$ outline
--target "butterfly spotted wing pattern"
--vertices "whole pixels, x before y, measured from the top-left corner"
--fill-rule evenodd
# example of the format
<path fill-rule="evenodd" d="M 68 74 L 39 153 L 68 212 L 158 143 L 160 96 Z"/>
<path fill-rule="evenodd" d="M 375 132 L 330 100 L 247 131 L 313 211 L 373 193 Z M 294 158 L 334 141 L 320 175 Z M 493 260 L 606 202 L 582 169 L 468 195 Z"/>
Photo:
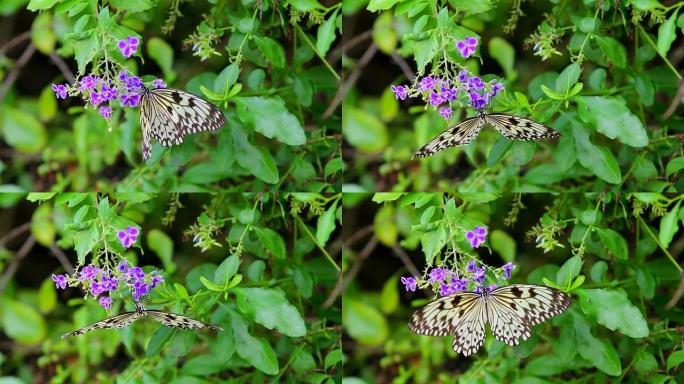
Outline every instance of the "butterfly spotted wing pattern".
<path fill-rule="evenodd" d="M 219 331 L 223 331 L 223 328 L 204 323 L 185 316 L 172 313 L 154 310 L 146 310 L 143 312 L 147 315 L 152 315 L 154 318 L 165 326 L 183 329 L 198 329 L 207 328 Z"/>
<path fill-rule="evenodd" d="M 151 138 L 157 139 L 161 145 L 166 147 L 181 144 L 186 135 L 198 132 L 216 130 L 222 127 L 225 123 L 225 116 L 217 107 L 193 94 L 181 90 L 166 88 L 158 88 L 156 89 L 146 89 L 142 94 L 141 102 L 140 121 L 143 135 L 142 152 L 144 161 L 149 159 L 151 151 Z"/>
<path fill-rule="evenodd" d="M 425 157 L 430 156 L 439 151 L 446 148 L 468 144 L 478 135 L 485 123 L 491 124 L 496 129 L 504 136 L 512 140 L 534 140 L 559 137 L 559 132 L 551 128 L 535 122 L 529 119 L 505 114 L 483 114 L 470 118 L 448 129 L 420 149 L 413 157 Z"/>
<path fill-rule="evenodd" d="M 454 335 L 452 346 L 455 351 L 467 356 L 477 351 L 484 344 L 485 324 L 489 323 L 495 338 L 511 346 L 516 345 L 522 340 L 527 340 L 531 333 L 531 327 L 565 311 L 570 306 L 570 299 L 568 295 L 559 290 L 544 286 L 521 284 L 514 284 L 494 289 L 491 293 L 461 292 L 435 300 L 414 313 L 408 327 L 417 334 L 437 336 Z"/>
<path fill-rule="evenodd" d="M 465 145 L 471 142 L 479 133 L 485 123 L 485 120 L 479 116 L 477 116 L 465 120 L 462 122 L 451 127 L 439 135 L 421 148 L 413 157 L 425 157 L 430 156 L 439 151 L 446 148 L 456 146 Z"/>
<path fill-rule="evenodd" d="M 204 323 L 185 316 L 167 312 L 155 310 L 146 310 L 138 303 L 136 303 L 136 312 L 128 312 L 108 318 L 72 332 L 63 335 L 61 338 L 68 336 L 83 334 L 92 330 L 99 329 L 105 329 L 122 328 L 129 325 L 138 319 L 144 316 L 150 315 L 165 326 L 183 329 L 200 329 L 207 328 L 223 332 L 223 328 Z"/>

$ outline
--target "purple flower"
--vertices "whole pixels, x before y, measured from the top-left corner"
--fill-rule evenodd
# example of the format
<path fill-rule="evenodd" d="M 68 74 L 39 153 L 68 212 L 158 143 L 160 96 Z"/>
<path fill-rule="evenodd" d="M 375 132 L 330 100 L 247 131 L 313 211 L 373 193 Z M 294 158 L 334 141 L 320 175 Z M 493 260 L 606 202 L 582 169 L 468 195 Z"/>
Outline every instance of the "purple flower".
<path fill-rule="evenodd" d="M 498 287 L 496 284 L 489 284 L 487 288 L 487 291 L 491 293 L 492 291 Z"/>
<path fill-rule="evenodd" d="M 431 92 L 430 95 L 430 104 L 435 107 L 438 106 L 444 101 L 442 95 L 436 92 Z"/>
<path fill-rule="evenodd" d="M 117 289 L 118 285 L 118 279 L 105 276 L 103 276 L 102 279 L 102 285 L 105 291 L 114 291 Z"/>
<path fill-rule="evenodd" d="M 475 289 L 474 293 L 482 294 L 483 292 L 483 287 L 482 285 L 478 285 Z"/>
<path fill-rule="evenodd" d="M 55 283 L 57 288 L 65 289 L 68 285 L 67 281 L 66 279 L 67 275 L 58 275 L 52 274 L 51 278 Z"/>
<path fill-rule="evenodd" d="M 478 90 L 483 89 L 485 84 L 484 83 L 479 77 L 476 76 L 472 77 L 468 80 L 468 85 L 470 89 L 473 89 Z"/>
<path fill-rule="evenodd" d="M 431 284 L 438 281 L 443 281 L 446 276 L 446 272 L 444 269 L 440 268 L 434 268 L 430 273 L 430 277 L 428 281 Z"/>
<path fill-rule="evenodd" d="M 103 106 L 99 108 L 99 114 L 105 118 L 105 119 L 109 119 L 112 111 L 112 108 L 108 106 Z"/>
<path fill-rule="evenodd" d="M 129 76 L 125 81 L 126 86 L 128 91 L 129 92 L 140 89 L 143 85 L 143 83 L 139 77 L 133 76 Z"/>
<path fill-rule="evenodd" d="M 137 241 L 137 237 L 139 233 L 138 227 L 127 226 L 126 230 L 122 230 L 118 232 L 118 236 L 124 248 L 128 248 Z"/>
<path fill-rule="evenodd" d="M 453 291 L 457 292 L 461 291 L 465 291 L 467 288 L 467 279 L 463 278 L 463 279 L 452 278 L 452 281 Z"/>
<path fill-rule="evenodd" d="M 447 296 L 453 293 L 452 286 L 447 284 L 442 284 L 440 287 L 440 295 L 443 296 Z"/>
<path fill-rule="evenodd" d="M 453 88 L 444 87 L 441 91 L 443 99 L 448 102 L 455 100 L 458 96 L 458 90 L 457 88 Z"/>
<path fill-rule="evenodd" d="M 111 306 L 112 302 L 112 301 L 111 297 L 105 296 L 103 296 L 99 298 L 99 303 L 104 309 L 109 310 Z"/>
<path fill-rule="evenodd" d="M 120 97 L 123 106 L 126 107 L 124 106 L 136 107 L 138 104 L 140 100 L 140 95 L 138 94 L 132 93 L 130 94 L 122 94 Z"/>
<path fill-rule="evenodd" d="M 152 274 L 156 274 L 151 277 L 151 286 L 150 288 L 152 289 L 156 287 L 156 285 L 164 282 L 164 280 L 162 276 L 156 275 L 157 271 L 153 271 Z"/>
<path fill-rule="evenodd" d="M 66 99 L 67 97 L 67 89 L 66 85 L 62 84 L 52 84 L 52 90 L 56 93 L 56 97 L 59 99 Z"/>
<path fill-rule="evenodd" d="M 501 83 L 495 83 L 492 87 L 492 97 L 496 96 L 500 91 L 504 89 L 504 85 Z"/>
<path fill-rule="evenodd" d="M 434 78 L 430 76 L 426 77 L 424 77 L 420 82 L 420 88 L 419 88 L 421 92 L 423 91 L 432 90 L 434 87 L 436 82 Z"/>
<path fill-rule="evenodd" d="M 114 87 L 110 87 L 107 85 L 103 85 L 101 89 L 101 95 L 104 100 L 114 100 L 117 98 L 118 94 L 118 89 Z"/>
<path fill-rule="evenodd" d="M 106 290 L 103 285 L 103 284 L 96 282 L 98 281 L 93 281 L 90 286 L 90 292 L 93 296 L 97 296 L 106 291 Z"/>
<path fill-rule="evenodd" d="M 80 80 L 80 85 L 79 89 L 82 91 L 87 90 L 91 90 L 96 86 L 98 78 L 90 75 L 89 75 L 87 76 L 86 76 Z"/>
<path fill-rule="evenodd" d="M 128 58 L 129 57 L 136 52 L 139 44 L 138 38 L 133 36 L 129 36 L 125 39 L 119 40 L 117 46 L 121 51 L 123 56 Z"/>
<path fill-rule="evenodd" d="M 141 281 L 137 281 L 139 282 L 134 283 L 133 287 L 134 289 L 133 293 L 133 297 L 135 301 L 139 301 L 141 297 L 149 293 L 149 285 Z"/>
<path fill-rule="evenodd" d="M 476 92 L 471 92 L 470 95 L 470 103 L 473 109 L 479 110 L 483 108 L 487 103 L 488 102 L 488 98 L 481 95 Z"/>
<path fill-rule="evenodd" d="M 95 266 L 91 265 L 87 265 L 79 274 L 79 279 L 82 283 L 83 282 L 89 281 L 95 278 L 99 272 L 99 268 Z"/>
<path fill-rule="evenodd" d="M 449 120 L 451 117 L 452 113 L 452 109 L 449 107 L 441 107 L 439 111 L 440 116 L 442 116 L 445 120 Z"/>
<path fill-rule="evenodd" d="M 119 80 L 123 82 L 124 82 L 128 79 L 129 75 L 127 71 L 125 70 L 123 70 L 119 73 L 118 78 Z"/>
<path fill-rule="evenodd" d="M 105 101 L 98 92 L 91 92 L 90 95 L 90 102 L 91 104 L 96 106 L 101 103 Z"/>
<path fill-rule="evenodd" d="M 139 267 L 133 267 L 128 270 L 128 273 L 129 279 L 133 279 L 139 282 L 145 278 L 145 274 L 143 270 Z"/>
<path fill-rule="evenodd" d="M 405 100 L 407 97 L 407 90 L 405 86 L 401 85 L 397 86 L 391 85 L 391 89 L 394 94 L 396 99 L 399 100 Z"/>
<path fill-rule="evenodd" d="M 506 280 L 508 280 L 511 276 L 511 271 L 516 268 L 516 265 L 511 262 L 507 262 L 509 263 L 504 264 L 502 268 L 504 271 L 503 279 Z"/>
<path fill-rule="evenodd" d="M 153 81 L 153 85 L 156 87 L 154 88 L 166 88 L 167 86 L 163 80 L 161 79 L 156 79 Z"/>
<path fill-rule="evenodd" d="M 468 72 L 465 70 L 461 70 L 458 75 L 457 78 L 461 83 L 467 83 L 468 79 L 469 79 Z"/>
<path fill-rule="evenodd" d="M 482 268 L 477 268 L 477 269 L 473 275 L 472 279 L 474 282 L 481 283 L 485 280 L 486 275 L 485 274 L 485 270 Z"/>
<path fill-rule="evenodd" d="M 473 37 L 466 37 L 465 40 L 460 40 L 456 42 L 456 47 L 459 51 L 463 58 L 467 58 L 474 54 L 476 50 L 478 43 L 477 38 Z"/>
<path fill-rule="evenodd" d="M 406 291 L 416 291 L 417 287 L 417 283 L 415 278 L 414 277 L 410 277 L 406 278 L 407 277 L 401 277 L 401 281 L 405 286 Z"/>
<path fill-rule="evenodd" d="M 475 248 L 479 247 L 480 245 L 484 243 L 486 239 L 487 231 L 485 227 L 475 227 L 474 230 L 466 232 L 466 237 L 469 241 L 472 247 Z"/>
<path fill-rule="evenodd" d="M 466 267 L 466 270 L 471 273 L 474 273 L 477 269 L 476 263 L 474 259 L 471 259 L 468 263 Z M 472 231 L 468 231 L 466 234 L 466 237 L 468 237 L 468 233 L 472 233 Z M 474 236 L 474 233 L 473 234 Z"/>
<path fill-rule="evenodd" d="M 117 267 L 116 267 L 119 272 L 126 273 L 128 272 L 128 264 L 126 260 L 122 260 Z"/>

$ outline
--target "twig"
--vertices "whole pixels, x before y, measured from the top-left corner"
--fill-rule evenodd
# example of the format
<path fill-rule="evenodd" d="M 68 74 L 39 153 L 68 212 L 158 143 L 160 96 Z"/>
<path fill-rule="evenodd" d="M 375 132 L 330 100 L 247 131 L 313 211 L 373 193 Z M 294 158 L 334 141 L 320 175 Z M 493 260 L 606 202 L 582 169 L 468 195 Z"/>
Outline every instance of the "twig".
<path fill-rule="evenodd" d="M 65 62 L 60 56 L 53 52 L 50 55 L 51 60 L 55 63 L 69 83 L 73 83 L 75 79 L 74 75 L 71 71 L 68 66 Z"/>
<path fill-rule="evenodd" d="M 681 102 L 682 98 L 684 98 L 684 77 L 680 79 L 679 84 L 678 90 L 669 107 L 662 116 L 663 119 L 668 119 L 675 111 L 678 106 Z"/>
<path fill-rule="evenodd" d="M 356 36 L 341 45 L 341 47 L 335 49 L 329 54 L 330 62 L 333 63 L 340 59 L 342 56 L 344 54 L 357 45 L 372 37 L 372 30 L 368 30 Z"/>
<path fill-rule="evenodd" d="M 342 287 L 342 292 L 346 291 L 350 282 L 354 279 L 360 270 L 365 260 L 373 251 L 379 243 L 377 236 L 374 235 L 358 255 L 358 256 L 355 262 L 351 267 L 348 272 L 346 278 L 343 278 Z"/>
<path fill-rule="evenodd" d="M 15 46 L 29 39 L 31 35 L 31 31 L 26 31 L 16 36 L 9 41 L 2 47 L 0 49 L 0 56 L 4 55 L 4 54 Z"/>
<path fill-rule="evenodd" d="M 1 239 L 0 237 L 0 246 L 5 246 L 7 242 L 11 241 L 12 239 L 21 234 L 29 230 L 31 225 L 31 222 L 27 222 L 13 229 L 2 237 Z"/>
<path fill-rule="evenodd" d="M 378 49 L 375 43 L 372 43 L 368 48 L 359 61 L 358 64 L 344 83 L 339 87 L 336 95 L 333 101 L 323 115 L 324 120 L 330 117 L 339 106 L 343 100 L 348 91 L 353 87 L 360 76 L 362 70 L 374 56 Z"/>
<path fill-rule="evenodd" d="M 659 239 L 651 230 L 645 222 L 641 216 L 636 216 L 644 229 L 653 239 L 659 247 L 666 255 L 674 265 L 680 273 L 683 273 L 684 271 L 680 265 L 677 262 L 672 255 L 665 246 L 661 243 Z"/>
<path fill-rule="evenodd" d="M 392 56 L 393 60 L 398 64 L 405 76 L 406 76 L 410 83 L 414 83 L 413 82 L 415 78 L 415 75 L 410 66 L 406 61 L 405 59 L 395 52 L 393 52 L 391 56 Z"/>
<path fill-rule="evenodd" d="M 302 228 L 305 232 L 324 255 L 329 261 L 337 271 L 341 271 L 341 269 L 332 257 L 322 245 L 318 241 L 298 215 L 295 215 L 296 220 L 297 220 Z"/>
<path fill-rule="evenodd" d="M 344 240 L 345 245 L 348 247 L 355 243 L 367 235 L 373 232 L 374 228 L 372 224 L 367 226 L 360 229 Z"/>
<path fill-rule="evenodd" d="M 421 275 L 420 271 L 419 271 L 406 252 L 396 244 L 391 248 L 395 254 L 402 262 L 411 274 L 413 276 L 417 276 Z"/>
<path fill-rule="evenodd" d="M 338 272 L 338 278 L 335 287 L 329 296 L 324 302 L 322 307 L 324 308 L 328 308 L 333 305 L 339 296 L 342 290 L 342 271 Z"/>
<path fill-rule="evenodd" d="M 665 310 L 666 308 L 668 310 L 673 308 L 684 294 L 684 273 L 683 271 L 680 275 L 680 280 L 679 285 L 677 289 L 670 300 L 669 300 L 665 306 Z"/>
<path fill-rule="evenodd" d="M 32 249 L 36 242 L 35 236 L 30 235 L 19 250 L 14 256 L 4 273 L 0 278 L 0 295 L 4 290 L 6 285 L 16 272 L 22 260 L 29 252 Z"/>
<path fill-rule="evenodd" d="M 53 254 L 60 262 L 65 270 L 67 271 L 69 275 L 73 275 L 74 271 L 74 268 L 64 253 L 60 248 L 53 244 L 52 244 L 49 249 Z"/>
<path fill-rule="evenodd" d="M 31 43 L 17 61 L 15 66 L 12 69 L 6 78 L 4 82 L 0 88 L 0 103 L 3 100 L 7 92 L 14 82 L 18 76 L 20 70 L 30 59 L 36 51 L 35 44 Z"/>

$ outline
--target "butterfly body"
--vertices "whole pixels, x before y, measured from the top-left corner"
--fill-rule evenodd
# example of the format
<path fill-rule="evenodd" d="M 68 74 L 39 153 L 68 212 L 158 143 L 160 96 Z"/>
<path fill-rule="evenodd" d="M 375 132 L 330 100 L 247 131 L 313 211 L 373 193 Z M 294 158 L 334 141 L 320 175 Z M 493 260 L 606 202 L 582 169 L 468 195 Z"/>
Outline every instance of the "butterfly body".
<path fill-rule="evenodd" d="M 558 131 L 538 123 L 526 118 L 500 113 L 495 113 L 489 114 L 479 111 L 478 115 L 467 119 L 449 128 L 421 148 L 413 157 L 425 157 L 430 156 L 443 149 L 450 147 L 464 145 L 468 144 L 477 137 L 479 133 L 485 124 L 490 124 L 504 136 L 512 140 L 522 140 L 524 141 L 558 137 L 560 135 Z"/>
<path fill-rule="evenodd" d="M 207 328 L 219 331 L 224 331 L 221 327 L 210 325 L 188 317 L 172 313 L 162 311 L 145 309 L 140 303 L 136 302 L 136 311 L 127 312 L 108 318 L 71 332 L 62 335 L 61 338 L 68 336 L 80 335 L 96 329 L 119 329 L 127 326 L 142 317 L 147 316 L 151 316 L 156 320 L 166 326 L 183 329 L 196 329 Z"/>
<path fill-rule="evenodd" d="M 461 292 L 432 301 L 414 313 L 409 323 L 409 328 L 417 334 L 433 336 L 454 335 L 452 346 L 455 351 L 467 356 L 477 351 L 484 344 L 485 327 L 488 323 L 495 338 L 511 346 L 517 345 L 521 340 L 527 340 L 531 334 L 531 327 L 565 311 L 571 304 L 569 296 L 560 290 L 544 286 L 525 284 L 512 284 L 481 293 L 471 292 Z"/>
<path fill-rule="evenodd" d="M 143 136 L 142 147 L 143 160 L 149 159 L 151 152 L 151 138 L 157 139 L 161 145 L 167 147 L 181 144 L 186 135 L 198 132 L 216 130 L 222 127 L 226 121 L 225 116 L 216 106 L 191 93 L 171 88 L 160 88 L 152 89 L 144 88 L 141 97 L 140 122 Z"/>

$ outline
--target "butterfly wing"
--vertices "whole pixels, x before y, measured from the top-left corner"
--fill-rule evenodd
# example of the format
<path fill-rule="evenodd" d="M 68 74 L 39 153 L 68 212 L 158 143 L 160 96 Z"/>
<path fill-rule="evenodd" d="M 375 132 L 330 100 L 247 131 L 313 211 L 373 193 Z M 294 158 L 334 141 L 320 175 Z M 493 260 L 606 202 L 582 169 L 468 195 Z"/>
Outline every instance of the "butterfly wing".
<path fill-rule="evenodd" d="M 487 315 L 492 332 L 497 339 L 511 346 L 519 344 L 519 339 L 526 340 L 530 337 L 531 327 L 563 312 L 569 308 L 571 301 L 567 294 L 557 289 L 545 286 L 522 284 L 513 284 L 494 289 L 490 294 L 487 307 Z"/>
<path fill-rule="evenodd" d="M 512 140 L 533 140 L 558 137 L 560 135 L 558 131 L 529 119 L 505 114 L 486 114 L 485 117 L 486 122 L 489 123 L 504 136 Z"/>
<path fill-rule="evenodd" d="M 441 150 L 449 147 L 465 145 L 471 142 L 478 134 L 482 128 L 485 122 L 486 121 L 478 116 L 475 116 L 451 127 L 442 133 L 425 145 L 415 154 L 413 158 L 418 157 L 425 157 L 430 156 Z"/>
<path fill-rule="evenodd" d="M 200 329 L 207 328 L 219 331 L 223 331 L 223 328 L 204 323 L 182 315 L 166 312 L 154 310 L 145 310 L 144 314 L 153 316 L 154 318 L 165 326 L 183 329 Z"/>
<path fill-rule="evenodd" d="M 150 157 L 151 145 L 151 137 L 156 138 L 162 146 L 170 146 L 182 143 L 185 135 L 199 132 L 220 129 L 225 123 L 225 116 L 216 106 L 191 93 L 175 89 L 165 88 L 157 88 L 143 93 L 141 105 L 141 125 L 143 132 L 143 157 L 146 161 Z"/>
<path fill-rule="evenodd" d="M 101 329 L 122 328 L 129 325 L 140 317 L 142 313 L 136 312 L 126 312 L 106 319 L 92 324 L 74 331 L 67 333 L 61 336 L 61 338 L 68 336 L 78 335 L 83 334 L 96 329 Z"/>
<path fill-rule="evenodd" d="M 479 349 L 484 341 L 486 317 L 485 306 L 480 295 L 472 292 L 461 292 L 441 298 L 429 303 L 414 313 L 409 323 L 409 328 L 414 332 L 422 335 L 439 336 L 454 335 L 455 337 L 452 345 L 455 351 L 467 356 Z"/>

